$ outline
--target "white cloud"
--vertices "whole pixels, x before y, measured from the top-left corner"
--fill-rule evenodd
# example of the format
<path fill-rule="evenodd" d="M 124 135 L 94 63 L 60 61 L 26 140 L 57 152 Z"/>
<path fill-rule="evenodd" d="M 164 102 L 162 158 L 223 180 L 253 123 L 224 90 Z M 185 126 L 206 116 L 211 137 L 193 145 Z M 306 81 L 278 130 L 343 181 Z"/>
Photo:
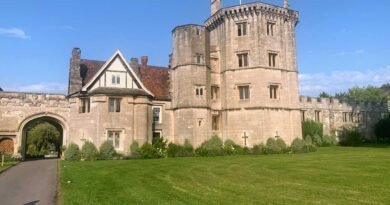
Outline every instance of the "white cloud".
<path fill-rule="evenodd" d="M 361 54 L 365 53 L 365 50 L 363 49 L 359 49 L 355 51 L 355 54 Z"/>
<path fill-rule="evenodd" d="M 3 87 L 3 90 L 6 91 L 28 92 L 46 93 L 65 94 L 67 93 L 67 86 L 66 84 L 58 83 L 51 83 L 41 82 L 43 83 L 38 83 L 34 84 L 24 85 L 12 87 Z"/>
<path fill-rule="evenodd" d="M 31 37 L 26 34 L 22 29 L 14 28 L 0 28 L 0 35 L 4 35 L 4 36 L 17 38 L 24 39 L 31 39 Z"/>
<path fill-rule="evenodd" d="M 330 73 L 299 74 L 300 90 L 300 95 L 316 96 L 323 91 L 333 94 L 337 92 L 347 91 L 350 88 L 356 86 L 361 86 L 359 87 L 370 85 L 379 86 L 386 83 L 390 83 L 390 65 L 377 69 L 372 69 L 361 71 L 334 71 Z"/>

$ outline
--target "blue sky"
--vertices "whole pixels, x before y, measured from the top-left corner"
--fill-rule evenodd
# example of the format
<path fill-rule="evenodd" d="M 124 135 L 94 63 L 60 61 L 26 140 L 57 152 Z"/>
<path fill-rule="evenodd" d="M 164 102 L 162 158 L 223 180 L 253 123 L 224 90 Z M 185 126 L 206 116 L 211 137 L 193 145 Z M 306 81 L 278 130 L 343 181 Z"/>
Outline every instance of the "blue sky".
<path fill-rule="evenodd" d="M 209 15 L 209 0 L 85 0 L 81 1 L 73 0 L 37 0 L 33 1 L 17 0 L 0 0 L 0 87 L 6 90 L 65 93 L 67 89 L 70 53 L 73 47 L 81 47 L 83 58 L 105 60 L 117 49 L 121 50 L 127 58 L 149 55 L 149 64 L 167 66 L 168 56 L 171 51 L 171 30 L 178 25 L 190 23 L 202 24 Z M 291 8 L 300 12 L 300 22 L 297 27 L 297 53 L 301 95 L 317 95 L 321 90 L 332 93 L 345 90 L 353 86 L 379 85 L 390 82 L 390 17 L 388 13 L 390 1 L 386 0 L 368 1 L 346 0 L 290 0 Z M 263 2 L 279 5 L 283 5 L 283 0 L 264 0 Z M 224 0 L 224 6 L 238 4 L 240 0 Z M 249 0 L 242 0 L 243 3 L 254 2 Z"/>

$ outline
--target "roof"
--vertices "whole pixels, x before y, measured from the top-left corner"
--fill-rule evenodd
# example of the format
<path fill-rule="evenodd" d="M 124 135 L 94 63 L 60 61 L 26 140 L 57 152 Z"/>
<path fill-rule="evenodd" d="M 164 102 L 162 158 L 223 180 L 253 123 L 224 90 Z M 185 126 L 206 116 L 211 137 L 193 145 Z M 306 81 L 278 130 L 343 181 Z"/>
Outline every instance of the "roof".
<path fill-rule="evenodd" d="M 168 100 L 170 99 L 169 88 L 169 75 L 168 68 L 153 66 L 144 65 L 140 65 L 140 72 L 141 80 L 145 87 L 149 90 L 154 94 L 156 99 L 163 100 Z"/>
<path fill-rule="evenodd" d="M 149 94 L 143 90 L 139 89 L 121 88 L 107 88 L 99 87 L 101 88 L 97 88 L 89 92 L 89 94 L 95 94 L 114 95 L 124 95 L 141 96 L 150 96 L 150 94 Z"/>
<path fill-rule="evenodd" d="M 152 92 L 156 99 L 161 100 L 170 100 L 169 89 L 169 75 L 168 68 L 164 67 L 153 66 L 145 65 L 140 65 L 140 79 L 143 85 L 151 92 Z M 89 83 L 95 75 L 106 62 L 104 61 L 81 59 L 80 64 L 80 74 L 82 78 L 83 86 Z M 98 93 L 90 93 L 92 94 L 96 94 Z M 100 95 L 104 93 L 99 93 Z M 97 90 L 99 89 L 94 89 Z M 98 91 L 101 92 L 103 91 Z"/>

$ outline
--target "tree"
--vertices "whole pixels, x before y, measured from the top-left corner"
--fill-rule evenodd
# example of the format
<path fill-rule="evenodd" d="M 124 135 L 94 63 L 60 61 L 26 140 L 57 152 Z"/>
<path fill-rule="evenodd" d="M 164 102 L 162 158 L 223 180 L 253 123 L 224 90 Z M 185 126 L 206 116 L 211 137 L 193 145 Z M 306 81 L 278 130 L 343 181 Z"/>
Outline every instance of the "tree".
<path fill-rule="evenodd" d="M 31 156 L 41 156 L 49 153 L 49 151 L 59 151 L 60 143 L 60 132 L 58 131 L 56 127 L 49 123 L 45 122 L 36 125 L 29 130 L 27 134 L 27 152 L 25 152 Z"/>
<path fill-rule="evenodd" d="M 374 128 L 376 137 L 380 140 L 390 140 L 390 116 L 388 116 L 378 122 L 375 126 Z"/>
<path fill-rule="evenodd" d="M 322 98 L 328 98 L 333 97 L 331 95 L 323 91 L 323 92 L 320 93 L 319 97 Z"/>
<path fill-rule="evenodd" d="M 370 85 L 366 87 L 359 87 L 357 86 L 350 89 L 346 92 L 336 93 L 335 97 L 343 101 L 367 102 L 383 102 L 387 101 L 387 96 L 385 92 L 381 89 Z"/>

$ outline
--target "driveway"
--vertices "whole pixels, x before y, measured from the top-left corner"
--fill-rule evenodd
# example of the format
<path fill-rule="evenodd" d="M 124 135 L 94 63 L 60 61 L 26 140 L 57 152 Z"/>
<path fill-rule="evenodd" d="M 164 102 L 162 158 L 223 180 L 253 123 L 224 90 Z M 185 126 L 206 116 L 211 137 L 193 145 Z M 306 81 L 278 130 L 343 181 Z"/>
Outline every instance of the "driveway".
<path fill-rule="evenodd" d="M 46 160 L 39 160 L 23 162 L 16 166 L 0 174 L 0 205 L 54 205 L 56 202 L 57 178 L 57 159 L 48 159 Z"/>

